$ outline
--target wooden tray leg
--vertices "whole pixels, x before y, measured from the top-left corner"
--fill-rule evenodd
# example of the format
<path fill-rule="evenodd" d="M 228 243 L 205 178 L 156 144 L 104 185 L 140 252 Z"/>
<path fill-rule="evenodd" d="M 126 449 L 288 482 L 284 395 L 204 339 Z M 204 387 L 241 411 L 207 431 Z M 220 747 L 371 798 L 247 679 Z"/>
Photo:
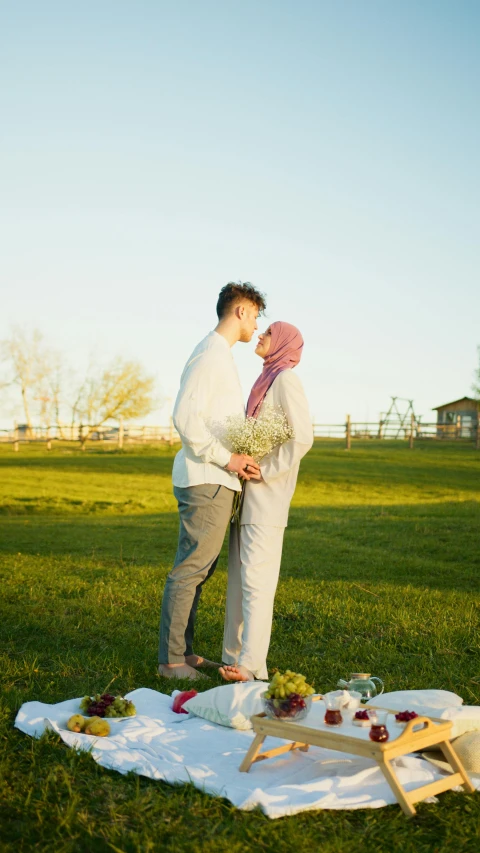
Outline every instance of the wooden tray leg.
<path fill-rule="evenodd" d="M 256 758 L 265 739 L 266 735 L 257 734 L 239 768 L 240 772 L 248 772 L 251 766 L 255 761 Z"/>
<path fill-rule="evenodd" d="M 462 786 L 464 790 L 470 793 L 474 793 L 475 789 L 467 774 L 450 741 L 443 741 L 438 744 L 438 746 L 441 750 L 447 761 L 455 771 L 459 773 L 464 781 Z"/>
<path fill-rule="evenodd" d="M 403 811 L 407 816 L 411 817 L 415 815 L 416 811 L 413 805 L 410 801 L 407 793 L 400 784 L 389 761 L 384 759 L 383 761 L 379 761 L 378 763 L 384 775 Z"/>

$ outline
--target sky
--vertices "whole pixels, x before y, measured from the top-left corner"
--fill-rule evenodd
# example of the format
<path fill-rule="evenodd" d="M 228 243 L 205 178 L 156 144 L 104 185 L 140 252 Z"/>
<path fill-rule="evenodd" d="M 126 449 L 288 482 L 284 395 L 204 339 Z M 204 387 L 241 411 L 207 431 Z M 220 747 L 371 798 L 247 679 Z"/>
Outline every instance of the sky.
<path fill-rule="evenodd" d="M 475 0 L 269 0 L 175 0 L 85 0 L 81 3 L 19 0 L 0 5 L 0 340 L 8 337 L 12 326 L 41 330 L 48 344 L 64 353 L 65 362 L 81 375 L 91 358 L 100 365 L 119 355 L 137 360 L 156 378 L 161 405 L 144 422 L 166 424 L 185 360 L 198 342 L 216 325 L 215 304 L 220 289 L 228 280 L 250 281 L 267 295 L 267 316 L 260 321 L 260 331 L 276 319 L 297 324 L 306 341 L 299 371 L 316 423 L 377 420 L 393 395 L 414 400 L 415 411 L 427 421 L 435 418 L 432 407 L 470 394 L 480 338 L 480 114 L 480 4 Z M 254 352 L 255 340 L 233 349 L 246 396 L 262 365 Z M 19 411 L 7 397 L 0 398 L 0 426 L 8 426 Z"/>

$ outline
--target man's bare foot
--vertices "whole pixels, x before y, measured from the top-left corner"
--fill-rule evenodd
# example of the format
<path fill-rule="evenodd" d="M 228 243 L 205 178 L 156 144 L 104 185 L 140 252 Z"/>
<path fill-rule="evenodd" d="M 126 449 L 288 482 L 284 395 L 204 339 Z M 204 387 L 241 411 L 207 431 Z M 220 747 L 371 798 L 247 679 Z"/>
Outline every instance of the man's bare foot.
<path fill-rule="evenodd" d="M 241 682 L 254 681 L 254 675 L 246 667 L 239 665 L 223 665 L 219 668 L 219 672 L 225 681 Z"/>
<path fill-rule="evenodd" d="M 185 656 L 185 660 L 186 664 L 192 667 L 197 667 L 214 668 L 218 669 L 221 665 L 221 664 L 211 661 L 200 656 L 195 654 L 190 654 L 192 655 Z"/>
<path fill-rule="evenodd" d="M 208 678 L 203 674 L 199 672 L 191 666 L 186 663 L 184 664 L 159 664 L 158 669 L 158 674 L 163 677 L 170 678 L 184 679 L 187 678 L 191 680 L 202 679 Z"/>

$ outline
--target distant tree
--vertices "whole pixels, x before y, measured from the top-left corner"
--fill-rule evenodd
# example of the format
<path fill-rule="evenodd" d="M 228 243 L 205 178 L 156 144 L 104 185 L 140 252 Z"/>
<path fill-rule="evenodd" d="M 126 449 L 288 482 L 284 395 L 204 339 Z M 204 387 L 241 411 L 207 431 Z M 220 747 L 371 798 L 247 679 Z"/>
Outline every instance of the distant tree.
<path fill-rule="evenodd" d="M 65 369 L 63 359 L 57 353 L 52 362 L 52 368 L 48 378 L 48 388 L 50 393 L 51 405 L 51 421 L 54 420 L 60 437 L 64 438 L 62 420 L 61 422 L 60 412 L 63 401 L 64 386 L 65 378 Z"/>
<path fill-rule="evenodd" d="M 477 399 L 480 401 L 480 345 L 477 349 L 479 363 L 478 367 L 474 370 L 475 380 L 473 386 L 472 384 L 472 389 Z"/>
<path fill-rule="evenodd" d="M 116 358 L 111 365 L 97 373 L 90 372 L 78 388 L 72 413 L 75 420 L 80 418 L 83 424 L 81 442 L 83 446 L 94 431 L 110 420 L 133 419 L 145 416 L 155 408 L 157 403 L 154 397 L 154 378 L 146 375 L 140 363 Z"/>
<path fill-rule="evenodd" d="M 45 381 L 51 370 L 52 352 L 45 346 L 42 334 L 36 329 L 31 334 L 18 327 L 14 327 L 11 332 L 10 337 L 0 342 L 0 357 L 7 367 L 7 379 L 3 384 L 16 385 L 20 388 L 25 420 L 29 430 L 32 426 L 31 415 L 31 406 L 34 399 L 40 399 L 45 386 Z"/>
<path fill-rule="evenodd" d="M 64 438 L 61 416 L 61 408 L 64 403 L 64 394 L 67 381 L 67 374 L 64 357 L 58 352 L 50 350 L 45 367 L 45 373 L 38 385 L 34 398 L 38 405 L 39 420 L 43 426 L 49 427 L 55 424 L 60 437 Z"/>

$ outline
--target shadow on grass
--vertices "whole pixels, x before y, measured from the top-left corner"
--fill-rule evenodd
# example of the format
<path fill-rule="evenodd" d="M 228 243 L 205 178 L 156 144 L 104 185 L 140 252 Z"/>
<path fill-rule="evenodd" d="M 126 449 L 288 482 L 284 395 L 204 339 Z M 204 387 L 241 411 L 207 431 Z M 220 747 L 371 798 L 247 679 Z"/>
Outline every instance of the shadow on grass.
<path fill-rule="evenodd" d="M 302 462 L 299 484 L 303 487 L 326 485 L 341 487 L 347 484 L 368 487 L 405 486 L 422 489 L 452 489 L 480 493 L 480 454 L 473 445 L 429 443 L 418 444 L 412 452 L 405 441 L 378 441 L 354 443 L 351 452 L 347 454 L 340 443 L 316 440 L 314 446 Z M 177 447 L 161 446 L 157 448 L 140 446 L 122 451 L 113 449 L 89 448 L 85 453 L 59 448 L 49 453 L 38 447 L 28 447 L 18 454 L 0 447 L 0 469 L 44 469 L 51 471 L 108 474 L 170 476 Z"/>
<path fill-rule="evenodd" d="M 480 504 L 474 501 L 460 503 L 397 505 L 387 507 L 371 506 L 343 508 L 327 508 L 311 507 L 292 509 L 285 539 L 282 564 L 282 576 L 311 577 L 327 580 L 354 580 L 358 582 L 411 584 L 419 587 L 435 589 L 480 590 L 480 555 L 478 549 L 478 531 L 480 527 Z"/>
<path fill-rule="evenodd" d="M 369 488 L 386 488 L 407 487 L 416 489 L 455 490 L 480 493 L 480 453 L 471 445 L 449 447 L 445 445 L 420 446 L 411 452 L 403 442 L 377 442 L 354 448 L 348 453 L 337 447 L 333 448 L 318 441 L 302 463 L 299 484 L 305 488 L 326 484 L 337 489 L 347 485 L 361 486 L 365 491 L 367 502 Z"/>
<path fill-rule="evenodd" d="M 155 450 L 150 447 L 147 451 L 124 452 L 113 450 L 81 453 L 77 450 L 71 451 L 46 452 L 34 451 L 30 449 L 23 453 L 0 453 L 0 470 L 15 469 L 46 469 L 50 471 L 78 471 L 84 473 L 114 473 L 152 475 L 156 476 L 160 474 L 171 475 L 175 450 L 171 448 Z"/>
<path fill-rule="evenodd" d="M 81 515 L 60 517 L 36 515 L 4 516 L 0 519 L 0 554 L 31 555 L 38 557 L 66 557 L 125 562 L 136 560 L 156 564 L 160 561 L 172 561 L 176 549 L 178 533 L 178 517 L 176 513 L 169 512 L 152 515 L 101 515 L 89 516 Z"/>
<path fill-rule="evenodd" d="M 432 504 L 409 506 L 347 508 L 294 508 L 286 535 L 268 664 L 311 672 L 318 683 L 335 687 L 337 675 L 355 671 L 359 661 L 371 672 L 388 672 L 391 686 L 406 686 L 404 672 L 406 660 L 412 685 L 432 684 L 465 692 L 466 700 L 476 701 L 478 645 L 474 628 L 476 600 L 471 592 L 479 587 L 477 536 L 480 508 L 475 502 L 454 505 Z M 54 701 L 89 690 L 102 689 L 114 675 L 120 691 L 143 685 L 170 692 L 173 686 L 155 675 L 161 596 L 177 543 L 177 514 L 171 513 L 121 517 L 5 517 L 1 525 L 0 564 L 3 568 L 1 643 L 8 657 L 12 675 L 4 674 L 15 703 L 41 695 L 45 701 Z M 227 550 L 225 542 L 217 571 L 204 589 L 196 629 L 196 650 L 215 660 L 221 660 L 226 584 Z M 201 689 L 221 683 L 217 674 Z"/>
<path fill-rule="evenodd" d="M 296 577 L 304 581 L 331 580 L 351 580 L 356 582 L 409 584 L 424 588 L 476 590 L 480 588 L 480 558 L 478 548 L 478 531 L 480 527 L 480 505 L 474 501 L 459 503 L 396 505 L 385 508 L 373 505 L 358 507 L 309 507 L 293 508 L 285 537 L 281 577 Z M 56 557 L 71 560 L 71 572 L 84 572 L 84 561 L 95 561 L 97 574 L 111 565 L 135 563 L 153 567 L 171 565 L 177 545 L 178 518 L 175 512 L 156 514 L 76 516 L 4 516 L 1 520 L 0 555 L 35 556 L 40 567 L 42 559 Z M 32 566 L 27 570 L 34 574 L 42 569 Z"/>

